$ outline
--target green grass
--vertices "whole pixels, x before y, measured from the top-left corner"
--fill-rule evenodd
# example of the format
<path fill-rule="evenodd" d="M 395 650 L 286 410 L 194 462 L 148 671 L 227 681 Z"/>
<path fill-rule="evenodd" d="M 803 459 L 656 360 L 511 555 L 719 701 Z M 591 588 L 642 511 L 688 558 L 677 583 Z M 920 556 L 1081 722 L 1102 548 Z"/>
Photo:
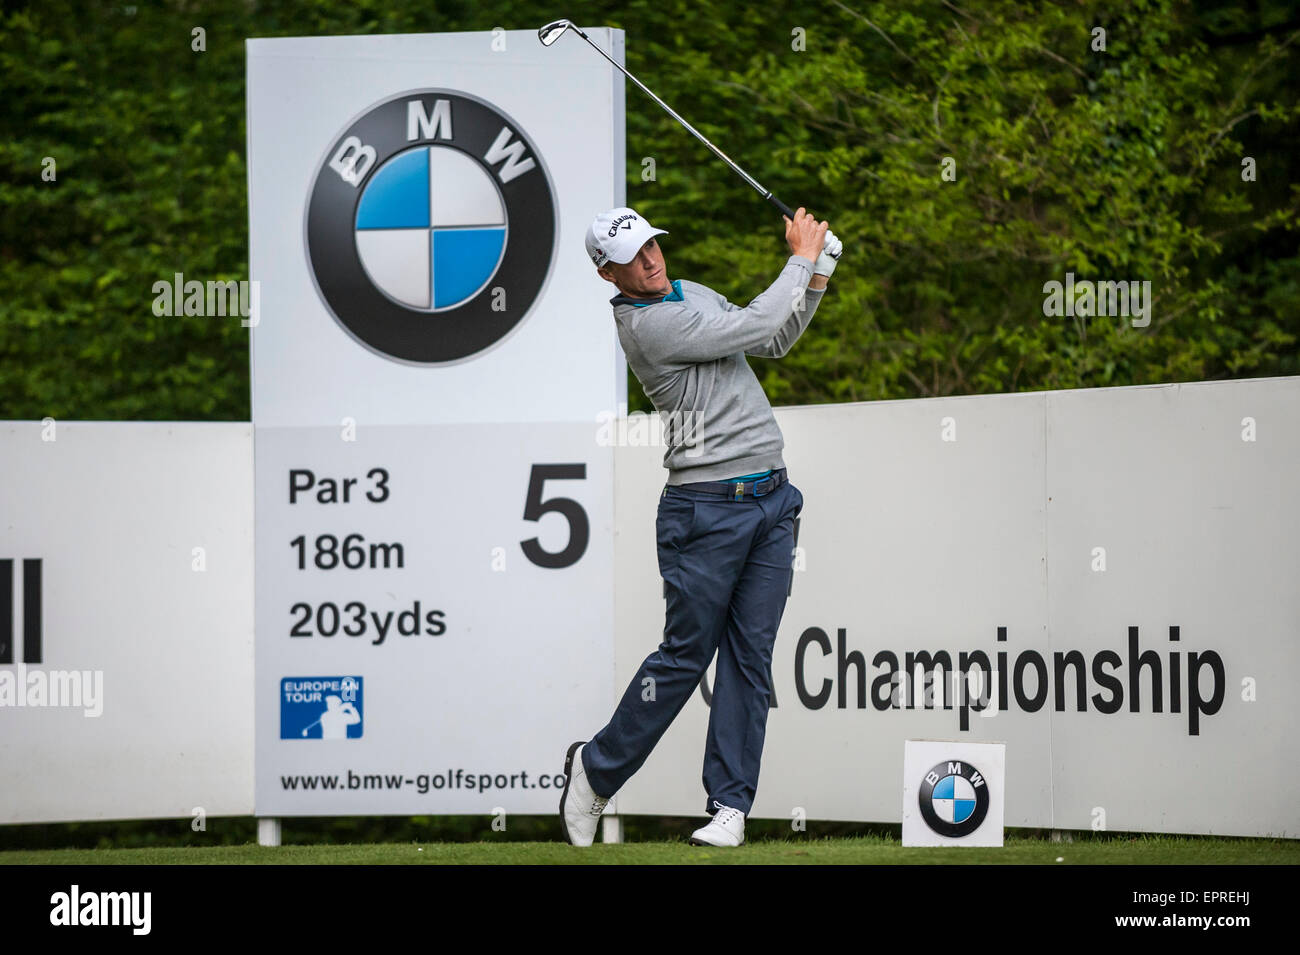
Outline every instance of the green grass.
<path fill-rule="evenodd" d="M 1009 837 L 1004 848 L 903 848 L 893 838 L 876 836 L 853 838 L 755 841 L 733 850 L 693 847 L 680 840 L 593 846 L 584 850 L 556 842 L 487 842 L 285 846 L 273 849 L 254 845 L 112 849 L 19 850 L 0 852 L 0 865 L 45 864 L 105 865 L 234 864 L 686 864 L 999 864 L 1097 865 L 1300 864 L 1300 843 L 1288 840 L 1135 836 L 1056 843 L 1034 838 Z"/>

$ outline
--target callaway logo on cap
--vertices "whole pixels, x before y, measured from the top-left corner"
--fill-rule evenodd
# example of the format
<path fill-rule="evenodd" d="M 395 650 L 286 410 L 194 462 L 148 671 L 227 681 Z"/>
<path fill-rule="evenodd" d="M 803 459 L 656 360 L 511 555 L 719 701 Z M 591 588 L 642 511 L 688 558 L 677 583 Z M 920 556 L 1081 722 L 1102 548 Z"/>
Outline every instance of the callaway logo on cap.
<path fill-rule="evenodd" d="M 626 264 L 632 261 L 646 241 L 654 235 L 667 234 L 667 230 L 655 229 L 642 217 L 629 207 L 619 207 L 600 214 L 596 217 L 588 231 L 585 243 L 587 252 L 598 269 L 610 261 L 620 264 Z"/>

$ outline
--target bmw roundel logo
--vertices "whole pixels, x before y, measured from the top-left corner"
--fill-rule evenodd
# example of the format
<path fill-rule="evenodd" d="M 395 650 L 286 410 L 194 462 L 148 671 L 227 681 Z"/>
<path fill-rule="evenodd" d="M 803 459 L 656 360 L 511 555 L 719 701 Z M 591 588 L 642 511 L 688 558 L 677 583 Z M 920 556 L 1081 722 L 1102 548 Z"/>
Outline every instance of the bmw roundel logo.
<path fill-rule="evenodd" d="M 945 761 L 934 766 L 924 776 L 918 794 L 919 808 L 926 823 L 934 831 L 942 836 L 957 837 L 969 835 L 978 829 L 987 815 L 990 799 L 987 783 L 977 769 L 968 763 L 956 761 Z"/>
<path fill-rule="evenodd" d="M 376 353 L 404 362 L 434 364 L 464 361 L 501 341 L 519 326 L 544 288 L 557 246 L 558 221 L 552 184 L 539 153 L 520 126 L 494 106 L 463 92 L 422 88 L 372 105 L 335 136 L 316 171 L 307 207 L 305 234 L 309 270 L 330 313 L 351 336 Z"/>

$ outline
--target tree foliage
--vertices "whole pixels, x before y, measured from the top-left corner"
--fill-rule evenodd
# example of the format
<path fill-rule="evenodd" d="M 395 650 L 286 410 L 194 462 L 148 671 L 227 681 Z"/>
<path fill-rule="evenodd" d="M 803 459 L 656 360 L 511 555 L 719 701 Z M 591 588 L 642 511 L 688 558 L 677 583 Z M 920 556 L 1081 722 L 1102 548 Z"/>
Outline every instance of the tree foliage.
<path fill-rule="evenodd" d="M 737 4 L 706 0 L 634 0 L 628 4 L 586 3 L 561 11 L 584 24 L 608 24 L 626 30 L 628 68 L 783 199 L 828 219 L 847 249 L 810 330 L 784 360 L 752 360 L 774 403 L 806 403 L 1299 374 L 1300 350 L 1296 95 L 1300 25 L 1286 3 L 1235 6 L 1160 0 L 1094 5 L 1061 2 Z M 152 283 L 180 274 L 204 280 L 248 278 L 243 47 L 245 37 L 534 28 L 555 16 L 554 6 L 520 2 L 438 3 L 389 0 L 171 3 L 91 6 L 54 2 L 10 5 L 0 21 L 0 68 L 5 78 L 0 148 L 0 414 L 7 418 L 248 419 L 248 333 L 236 319 L 154 315 Z M 672 233 L 663 242 L 670 270 L 745 302 L 771 281 L 785 256 L 780 218 L 751 190 L 632 85 L 628 85 L 628 201 Z M 1063 318 L 1044 315 L 1044 283 L 1077 279 L 1151 281 L 1151 325 L 1137 329 L 1119 317 Z M 655 158 L 655 179 L 642 179 L 644 157 Z M 56 180 L 41 178 L 47 156 L 56 162 Z M 205 30 L 205 51 L 193 50 L 194 28 Z M 633 407 L 650 407 L 632 378 Z M 1246 157 L 1254 159 L 1255 181 L 1242 179 Z"/>

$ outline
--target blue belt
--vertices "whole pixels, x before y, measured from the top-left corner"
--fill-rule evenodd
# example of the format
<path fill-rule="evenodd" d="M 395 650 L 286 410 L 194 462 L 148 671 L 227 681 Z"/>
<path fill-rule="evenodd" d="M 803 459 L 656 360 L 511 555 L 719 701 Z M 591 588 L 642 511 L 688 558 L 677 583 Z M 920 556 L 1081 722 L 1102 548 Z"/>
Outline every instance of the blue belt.
<path fill-rule="evenodd" d="M 750 481 L 739 479 L 724 481 L 690 483 L 671 486 L 722 497 L 730 498 L 736 501 L 742 500 L 747 496 L 753 498 L 764 496 L 779 488 L 787 479 L 785 467 L 771 472 L 769 476 Z"/>

